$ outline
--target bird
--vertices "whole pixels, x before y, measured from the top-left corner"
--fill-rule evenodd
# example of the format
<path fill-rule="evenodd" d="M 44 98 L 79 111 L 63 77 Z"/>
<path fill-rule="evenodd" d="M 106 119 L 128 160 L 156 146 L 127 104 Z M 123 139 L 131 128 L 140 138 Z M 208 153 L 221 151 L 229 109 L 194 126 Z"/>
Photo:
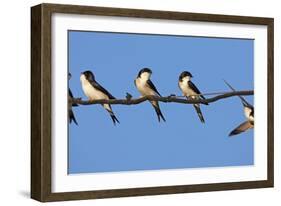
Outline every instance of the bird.
<path fill-rule="evenodd" d="M 90 100 L 95 100 L 106 99 L 106 100 L 113 99 L 117 99 L 113 96 L 95 80 L 95 78 L 94 74 L 90 71 L 89 70 L 81 73 L 80 79 L 82 87 L 84 93 L 89 99 Z M 116 125 L 116 121 L 118 123 L 120 123 L 119 121 L 113 112 L 113 111 L 110 104 L 102 104 L 102 105 L 107 112 L 109 113 L 114 125 Z"/>
<path fill-rule="evenodd" d="M 149 68 L 144 68 L 140 70 L 135 80 L 134 81 L 136 87 L 142 96 L 153 95 L 161 97 L 161 95 L 156 88 L 150 79 L 150 78 L 152 74 L 152 70 Z M 155 110 L 159 123 L 161 120 L 162 119 L 165 123 L 166 121 L 166 120 L 161 111 L 160 108 L 158 101 L 150 101 L 150 102 Z"/>
<path fill-rule="evenodd" d="M 72 120 L 77 126 L 78 124 L 73 111 L 72 108 L 72 107 L 76 107 L 79 105 L 77 104 L 72 102 L 73 98 L 73 95 L 69 87 L 68 90 L 68 96 L 69 102 L 72 104 L 68 106 L 68 113 L 69 119 L 69 123 L 72 123 Z M 72 76 L 70 72 L 68 75 L 68 80 L 70 80 Z"/>
<path fill-rule="evenodd" d="M 237 127 L 229 133 L 229 136 L 232 136 L 237 135 L 250 129 L 254 127 L 254 107 L 243 98 L 242 96 L 238 95 L 238 96 L 240 99 L 244 108 L 244 114 L 246 118 L 246 121 L 242 123 Z M 235 90 L 228 82 L 224 80 L 224 81 L 229 88 L 233 91 L 235 91 Z"/>
<path fill-rule="evenodd" d="M 191 80 L 192 76 L 193 77 L 191 73 L 187 71 L 183 71 L 179 76 L 178 85 L 184 96 L 189 99 L 206 99 L 201 93 L 199 90 Z M 202 123 L 205 123 L 205 121 L 202 113 L 200 108 L 200 104 L 193 104 L 194 107 L 197 113 L 199 118 Z M 209 104 L 207 103 L 201 103 L 207 105 Z"/>

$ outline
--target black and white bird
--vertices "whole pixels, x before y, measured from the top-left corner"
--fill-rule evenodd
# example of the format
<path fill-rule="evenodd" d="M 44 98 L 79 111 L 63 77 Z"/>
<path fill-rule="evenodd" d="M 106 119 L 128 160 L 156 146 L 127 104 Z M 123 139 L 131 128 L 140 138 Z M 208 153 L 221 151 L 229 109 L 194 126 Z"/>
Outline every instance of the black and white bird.
<path fill-rule="evenodd" d="M 115 97 L 113 96 L 104 88 L 95 80 L 95 78 L 94 74 L 90 71 L 86 71 L 82 73 L 81 74 L 80 79 L 82 87 L 84 93 L 89 99 L 90 100 L 95 100 L 104 99 L 108 100 L 111 99 L 115 99 Z M 102 104 L 102 105 L 107 111 L 110 115 L 115 126 L 116 122 L 120 123 L 119 122 L 119 121 L 112 111 L 111 105 L 107 104 Z"/>
<path fill-rule="evenodd" d="M 246 99 L 239 95 L 238 96 L 241 100 L 242 104 L 244 108 L 244 114 L 246 118 L 246 121 L 242 123 L 236 128 L 234 130 L 230 132 L 229 136 L 231 136 L 239 134 L 248 130 L 254 127 L 254 107 L 245 100 Z M 227 85 L 232 91 L 236 91 L 235 90 L 229 83 L 224 80 L 224 81 Z"/>
<path fill-rule="evenodd" d="M 183 96 L 185 96 L 189 99 L 205 99 L 205 98 L 201 93 L 199 90 L 191 80 L 192 76 L 193 77 L 191 73 L 187 71 L 184 71 L 180 74 L 178 84 L 183 94 Z M 197 113 L 199 118 L 202 123 L 205 123 L 205 121 L 202 113 L 200 108 L 200 104 L 193 104 L 194 107 Z M 202 104 L 208 105 L 208 103 L 204 103 Z"/>
<path fill-rule="evenodd" d="M 69 101 L 68 109 L 69 123 L 72 123 L 72 120 L 77 126 L 78 124 L 73 111 L 72 108 L 72 107 L 76 107 L 79 105 L 75 103 L 72 103 L 73 97 L 73 95 L 69 87 L 68 89 L 68 103 Z M 68 76 L 68 80 L 70 80 L 72 76 L 71 77 L 71 73 L 69 73 Z"/>
<path fill-rule="evenodd" d="M 150 79 L 152 72 L 149 68 L 144 68 L 140 70 L 135 81 L 134 80 L 135 85 L 142 96 L 146 96 L 150 95 L 161 96 L 160 94 Z M 150 102 L 154 108 L 158 118 L 159 123 L 161 120 L 161 118 L 164 122 L 166 121 L 160 109 L 160 107 L 158 101 L 150 101 Z"/>

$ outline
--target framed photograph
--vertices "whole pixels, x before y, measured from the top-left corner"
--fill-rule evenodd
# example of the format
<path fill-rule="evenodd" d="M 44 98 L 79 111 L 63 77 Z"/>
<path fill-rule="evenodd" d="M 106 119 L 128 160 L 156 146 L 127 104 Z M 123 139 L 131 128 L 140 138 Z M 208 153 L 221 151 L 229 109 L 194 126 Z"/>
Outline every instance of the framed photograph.
<path fill-rule="evenodd" d="M 31 8 L 31 158 L 31 197 L 42 202 L 132 196 L 259 188 L 273 187 L 274 178 L 273 159 L 274 150 L 273 137 L 273 18 L 268 18 L 129 9 L 50 4 L 41 4 Z"/>

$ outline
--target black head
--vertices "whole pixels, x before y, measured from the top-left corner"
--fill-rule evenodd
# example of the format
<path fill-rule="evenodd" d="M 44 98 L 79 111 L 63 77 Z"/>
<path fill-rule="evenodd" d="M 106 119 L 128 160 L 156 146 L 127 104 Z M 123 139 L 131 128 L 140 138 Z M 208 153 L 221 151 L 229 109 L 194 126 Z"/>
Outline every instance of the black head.
<path fill-rule="evenodd" d="M 142 73 L 146 73 L 145 72 L 152 74 L 152 73 L 151 69 L 147 68 L 144 68 L 140 70 L 138 74 L 138 77 L 140 77 Z"/>
<path fill-rule="evenodd" d="M 68 73 L 68 80 L 70 80 L 72 76 L 71 73 Z"/>
<path fill-rule="evenodd" d="M 81 74 L 83 74 L 87 80 L 94 81 L 95 80 L 95 76 L 94 75 L 91 71 L 87 70 L 89 71 L 85 71 Z"/>
<path fill-rule="evenodd" d="M 184 77 L 193 77 L 191 73 L 187 71 L 184 71 L 180 74 L 179 78 L 180 82 Z"/>

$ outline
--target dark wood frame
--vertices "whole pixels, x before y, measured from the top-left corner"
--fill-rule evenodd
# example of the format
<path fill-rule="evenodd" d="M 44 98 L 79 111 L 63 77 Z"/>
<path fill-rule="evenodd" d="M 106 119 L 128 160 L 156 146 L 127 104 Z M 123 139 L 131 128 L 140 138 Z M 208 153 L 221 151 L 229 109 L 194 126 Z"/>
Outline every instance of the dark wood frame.
<path fill-rule="evenodd" d="M 272 18 L 249 17 L 192 13 L 161 11 L 144 10 L 113 8 L 50 4 L 41 4 L 31 8 L 31 197 L 42 202 L 53 201 L 73 200 L 116 197 L 181 193 L 212 191 L 242 189 L 273 187 L 274 183 L 274 108 L 273 55 L 274 21 Z M 121 189 L 109 190 L 89 191 L 58 193 L 52 193 L 51 188 L 51 120 L 52 122 L 51 110 L 51 17 L 53 13 L 62 13 L 86 15 L 116 16 L 125 17 L 150 18 L 158 19 L 181 20 L 211 22 L 216 22 L 261 25 L 267 26 L 268 36 L 268 73 L 268 129 L 267 133 L 268 137 L 267 160 L 267 180 L 261 181 L 254 181 L 223 183 L 192 185 L 152 187 L 146 188 Z"/>

